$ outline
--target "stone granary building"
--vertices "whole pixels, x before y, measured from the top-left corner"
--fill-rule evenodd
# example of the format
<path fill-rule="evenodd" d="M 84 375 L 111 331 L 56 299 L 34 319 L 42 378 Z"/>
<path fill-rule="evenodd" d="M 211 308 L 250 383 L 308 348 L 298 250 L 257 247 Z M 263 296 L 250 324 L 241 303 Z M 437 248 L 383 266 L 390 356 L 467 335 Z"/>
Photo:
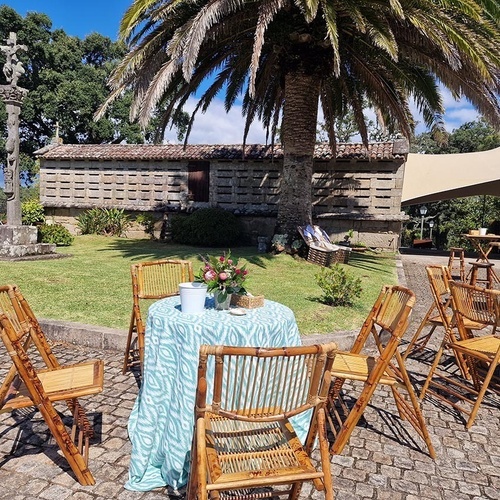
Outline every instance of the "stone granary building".
<path fill-rule="evenodd" d="M 283 152 L 280 146 L 247 145 L 243 155 L 241 145 L 85 145 L 62 145 L 54 144 L 37 151 L 40 162 L 40 196 L 47 215 L 71 230 L 75 230 L 75 218 L 85 210 L 96 207 L 120 208 L 133 213 L 150 212 L 163 219 L 174 213 L 188 213 L 197 208 L 212 206 L 229 210 L 241 217 L 253 242 L 260 236 L 272 236 L 279 199 Z M 403 139 L 392 142 L 373 143 L 366 149 L 362 144 L 348 143 L 339 145 L 334 159 L 327 143 L 316 145 L 312 193 L 314 222 L 324 228 L 334 241 L 341 241 L 349 230 L 354 230 L 353 242 L 361 242 L 368 246 L 386 249 L 396 249 L 402 224 L 406 217 L 401 211 L 401 198 L 405 164 L 409 144 Z"/>

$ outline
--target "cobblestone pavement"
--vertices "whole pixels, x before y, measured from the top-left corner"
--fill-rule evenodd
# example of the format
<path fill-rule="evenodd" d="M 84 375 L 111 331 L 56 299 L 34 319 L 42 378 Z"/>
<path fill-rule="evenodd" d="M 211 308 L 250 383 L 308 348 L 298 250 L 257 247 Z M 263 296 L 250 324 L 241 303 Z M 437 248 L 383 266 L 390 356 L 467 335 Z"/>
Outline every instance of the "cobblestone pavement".
<path fill-rule="evenodd" d="M 341 455 L 332 457 L 332 470 L 337 500 L 362 499 L 500 499 L 500 448 L 499 397 L 488 397 L 480 410 L 475 425 L 467 432 L 462 416 L 428 399 L 423 402 L 423 411 L 437 455 L 436 461 L 429 458 L 424 444 L 408 424 L 400 421 L 389 390 L 378 390 L 364 415 L 364 422 L 357 427 Z M 123 487 L 127 477 L 131 446 L 127 436 L 127 420 L 138 390 L 133 374 L 121 375 L 121 353 L 97 350 L 60 344 L 53 348 L 62 362 L 75 362 L 93 357 L 103 358 L 106 362 L 105 389 L 103 393 L 88 400 L 85 406 L 95 425 L 97 437 L 91 449 L 90 466 L 96 478 L 96 486 L 83 487 L 76 482 L 39 414 L 31 411 L 0 415 L 0 498 L 19 499 L 136 499 L 165 498 L 167 491 L 162 489 L 144 493 L 127 491 Z M 399 280 L 417 293 L 417 303 L 407 337 L 411 336 L 429 305 L 429 294 L 424 265 L 432 263 L 446 263 L 443 258 L 402 255 Z M 409 359 L 407 365 L 418 391 L 429 366 L 429 355 L 417 359 Z M 301 499 L 320 499 L 324 496 L 307 485 L 302 490 Z M 0 377 L 5 374 L 8 361 L 3 352 L 0 356 Z"/>

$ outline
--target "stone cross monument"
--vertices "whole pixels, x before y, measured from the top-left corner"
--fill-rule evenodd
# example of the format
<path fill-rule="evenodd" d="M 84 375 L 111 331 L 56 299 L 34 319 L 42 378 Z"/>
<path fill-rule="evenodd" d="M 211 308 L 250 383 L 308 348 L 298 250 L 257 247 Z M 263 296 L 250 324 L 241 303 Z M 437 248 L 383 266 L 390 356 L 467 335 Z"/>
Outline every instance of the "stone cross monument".
<path fill-rule="evenodd" d="M 37 228 L 32 226 L 22 226 L 22 220 L 20 194 L 19 167 L 19 120 L 22 102 L 29 91 L 17 85 L 18 79 L 25 72 L 21 62 L 18 58 L 18 51 L 27 51 L 27 46 L 17 44 L 17 34 L 11 31 L 5 45 L 0 45 L 0 49 L 6 56 L 6 61 L 3 67 L 3 72 L 7 81 L 7 85 L 0 85 L 0 97 L 5 103 L 7 115 L 7 140 L 6 144 L 7 160 L 4 170 L 4 189 L 7 199 L 7 225 L 0 226 L 0 257 L 15 258 L 34 254 L 53 253 L 55 245 L 37 244 Z"/>
<path fill-rule="evenodd" d="M 6 145 L 7 155 L 7 161 L 4 171 L 5 188 L 4 190 L 7 197 L 7 225 L 21 225 L 21 209 L 19 187 L 19 118 L 22 101 L 28 93 L 27 90 L 17 85 L 18 78 L 24 73 L 24 69 L 17 56 L 17 52 L 21 50 L 28 51 L 26 46 L 17 44 L 17 40 L 16 33 L 11 32 L 7 41 L 7 45 L 0 46 L 0 50 L 6 54 L 6 61 L 3 67 L 3 72 L 7 80 L 8 85 L 0 85 L 0 96 L 5 103 L 7 114 L 7 133 L 8 133 Z"/>

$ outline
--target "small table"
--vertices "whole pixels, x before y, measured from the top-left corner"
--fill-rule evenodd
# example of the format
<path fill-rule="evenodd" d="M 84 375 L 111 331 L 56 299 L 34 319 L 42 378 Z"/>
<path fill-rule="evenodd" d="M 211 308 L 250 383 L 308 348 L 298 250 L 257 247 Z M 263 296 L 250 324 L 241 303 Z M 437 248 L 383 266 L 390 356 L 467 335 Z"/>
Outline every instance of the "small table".
<path fill-rule="evenodd" d="M 175 490 L 186 484 L 189 470 L 190 453 L 194 419 L 194 409 L 199 349 L 202 344 L 273 347 L 301 345 L 301 340 L 293 312 L 288 307 L 266 299 L 264 307 L 246 310 L 245 316 L 235 316 L 226 311 L 215 310 L 213 299 L 207 299 L 205 311 L 198 314 L 183 314 L 180 310 L 180 298 L 176 296 L 160 300 L 149 308 L 145 339 L 145 356 L 142 385 L 129 418 L 128 429 L 132 447 L 128 481 L 124 488 L 136 491 L 147 491 L 168 485 Z M 306 413 L 299 415 L 292 420 L 298 436 L 304 441 L 311 416 Z"/>
<path fill-rule="evenodd" d="M 479 235 L 463 234 L 462 236 L 469 240 L 474 247 L 477 253 L 477 257 L 476 261 L 484 263 L 490 263 L 488 257 L 493 247 L 489 245 L 489 243 L 496 242 L 500 241 L 500 235 L 490 234 L 483 235 Z M 500 282 L 499 278 L 492 268 L 491 271 L 494 279 L 496 282 Z"/>

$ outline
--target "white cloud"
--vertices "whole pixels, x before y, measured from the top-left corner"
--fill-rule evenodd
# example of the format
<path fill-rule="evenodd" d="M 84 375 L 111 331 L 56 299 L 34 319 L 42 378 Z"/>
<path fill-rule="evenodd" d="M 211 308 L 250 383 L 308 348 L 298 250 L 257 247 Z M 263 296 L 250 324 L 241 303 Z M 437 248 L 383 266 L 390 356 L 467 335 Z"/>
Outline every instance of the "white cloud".
<path fill-rule="evenodd" d="M 195 118 L 194 124 L 189 139 L 189 144 L 241 144 L 243 141 L 244 125 L 244 119 L 241 114 L 241 106 L 236 104 L 226 113 L 223 101 L 219 99 L 214 99 L 208 109 L 205 113 L 198 112 Z M 247 144 L 254 144 L 252 143 L 264 144 L 266 137 L 265 131 L 259 121 L 255 121 L 250 129 L 247 139 Z M 175 130 L 167 130 L 165 140 L 171 143 L 178 143 Z M 184 109 L 190 114 L 196 106 L 196 99 L 189 99 Z"/>
<path fill-rule="evenodd" d="M 198 111 L 189 139 L 189 144 L 241 144 L 243 140 L 244 120 L 241 114 L 241 105 L 235 104 L 228 113 L 225 112 L 223 100 L 215 98 L 205 114 Z M 441 87 L 445 109 L 444 121 L 446 129 L 450 132 L 459 127 L 464 123 L 476 120 L 479 115 L 473 106 L 464 98 L 456 101 L 447 89 Z M 266 144 L 266 133 L 259 121 L 255 121 L 250 129 L 247 140 L 247 144 Z M 421 115 L 417 110 L 415 103 L 411 101 L 410 106 L 411 110 L 418 123 L 416 130 L 417 134 L 424 132 L 426 128 Z M 175 130 L 167 130 L 165 140 L 171 143 L 178 143 Z M 190 98 L 185 107 L 186 112 L 192 112 L 197 102 L 195 98 Z M 370 111 L 366 113 L 368 119 L 375 119 L 374 112 Z M 324 120 L 320 106 L 318 121 Z M 353 141 L 360 140 L 356 136 Z"/>

